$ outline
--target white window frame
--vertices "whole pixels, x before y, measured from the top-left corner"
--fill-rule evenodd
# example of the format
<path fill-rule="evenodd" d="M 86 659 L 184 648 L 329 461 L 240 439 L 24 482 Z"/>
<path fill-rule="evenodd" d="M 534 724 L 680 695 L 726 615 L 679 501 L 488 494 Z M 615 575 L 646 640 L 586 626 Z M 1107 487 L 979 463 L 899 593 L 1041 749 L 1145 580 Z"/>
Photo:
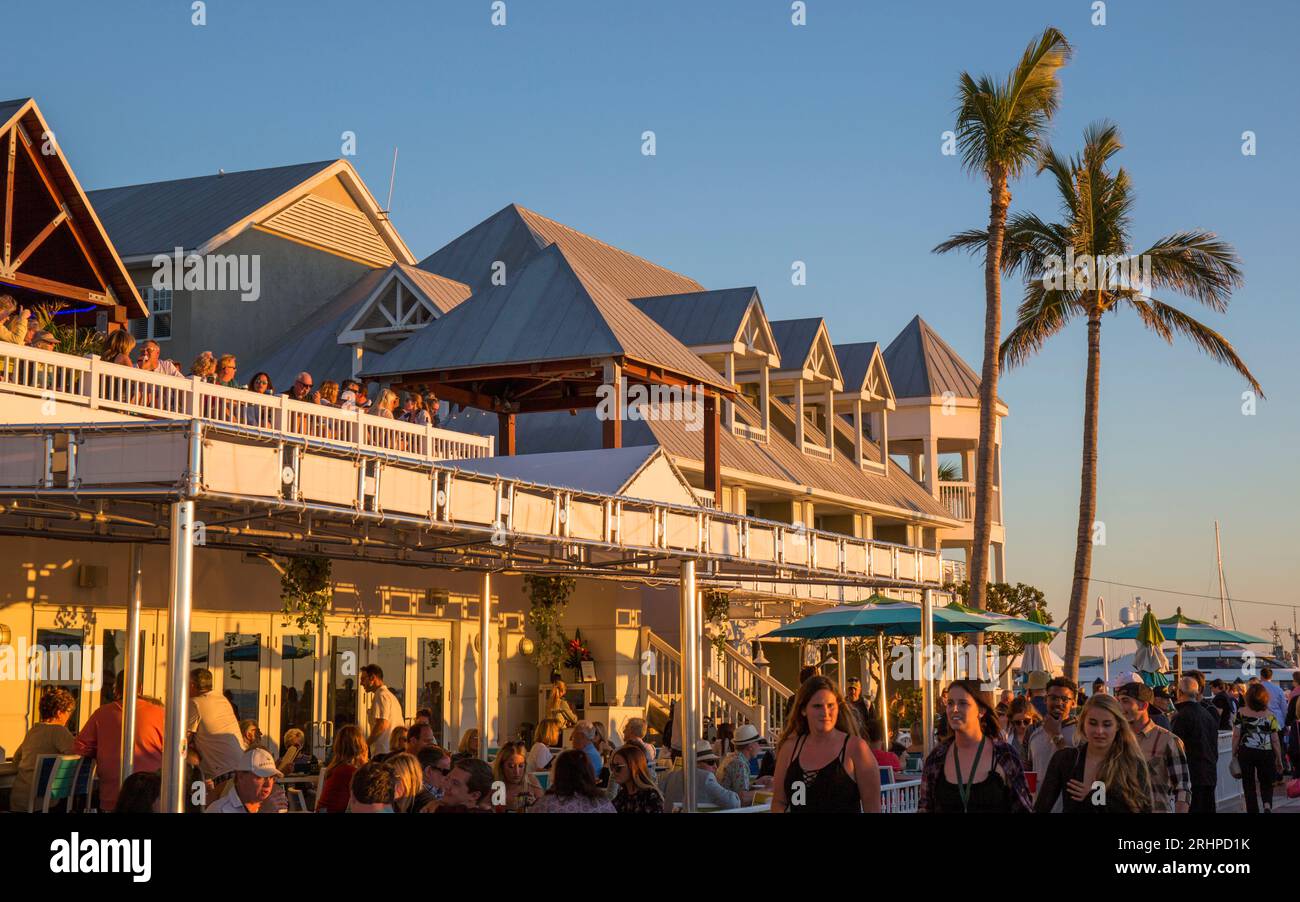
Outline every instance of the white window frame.
<path fill-rule="evenodd" d="M 145 334 L 137 337 L 137 341 L 153 340 L 160 343 L 171 340 L 174 329 L 170 329 L 167 337 L 155 335 L 155 318 L 157 314 L 173 314 L 174 306 L 174 292 L 168 288 L 158 292 L 151 286 L 137 286 L 137 290 L 144 301 L 150 314 L 145 318 L 146 324 Z M 165 295 L 167 308 L 163 309 L 155 302 L 160 302 Z M 130 323 L 139 322 L 140 318 L 135 318 L 127 324 L 130 329 Z"/>

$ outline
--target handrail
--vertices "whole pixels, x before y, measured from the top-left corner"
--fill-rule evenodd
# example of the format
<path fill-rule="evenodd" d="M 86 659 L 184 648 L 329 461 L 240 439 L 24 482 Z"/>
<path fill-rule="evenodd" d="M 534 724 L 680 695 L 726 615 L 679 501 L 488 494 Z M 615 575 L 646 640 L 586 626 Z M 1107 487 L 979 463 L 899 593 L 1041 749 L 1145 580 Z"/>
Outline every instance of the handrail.
<path fill-rule="evenodd" d="M 0 346 L 0 391 L 131 416 L 168 419 L 196 418 L 227 424 L 275 431 L 291 437 L 323 440 L 361 452 L 397 454 L 423 461 L 490 457 L 494 454 L 495 438 L 406 423 L 355 410 L 347 410 L 209 383 L 197 377 L 172 376 L 121 365 L 90 357 L 80 357 L 3 342 Z"/>
<path fill-rule="evenodd" d="M 756 680 L 778 694 L 784 700 L 792 696 L 795 692 L 778 681 L 753 664 L 751 660 L 745 657 L 729 645 L 723 644 L 724 656 L 731 662 L 737 665 L 750 674 Z"/>

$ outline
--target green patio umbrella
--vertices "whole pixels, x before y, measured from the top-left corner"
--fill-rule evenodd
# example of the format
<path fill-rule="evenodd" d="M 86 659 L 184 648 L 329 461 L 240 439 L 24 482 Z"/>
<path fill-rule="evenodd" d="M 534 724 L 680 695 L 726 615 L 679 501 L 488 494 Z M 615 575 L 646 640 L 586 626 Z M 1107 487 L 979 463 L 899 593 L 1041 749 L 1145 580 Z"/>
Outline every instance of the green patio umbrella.
<path fill-rule="evenodd" d="M 1127 626 L 1092 635 L 1090 638 L 1100 638 L 1115 639 L 1132 638 L 1142 642 L 1141 633 L 1146 626 L 1148 616 L 1156 625 L 1156 632 L 1161 636 L 1160 641 L 1174 641 L 1178 647 L 1176 671 L 1181 675 L 1181 646 L 1186 642 L 1205 643 L 1228 643 L 1249 644 L 1267 642 L 1263 638 L 1239 631 L 1220 628 L 1206 622 L 1187 617 L 1178 608 L 1176 614 L 1170 617 L 1156 620 L 1150 610 L 1140 624 Z"/>

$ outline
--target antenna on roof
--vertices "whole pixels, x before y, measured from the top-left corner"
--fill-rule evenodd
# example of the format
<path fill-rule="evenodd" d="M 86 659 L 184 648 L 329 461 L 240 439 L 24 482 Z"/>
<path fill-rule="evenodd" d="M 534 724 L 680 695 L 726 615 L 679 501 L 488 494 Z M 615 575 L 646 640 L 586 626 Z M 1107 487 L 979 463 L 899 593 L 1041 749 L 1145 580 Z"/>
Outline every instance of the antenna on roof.
<path fill-rule="evenodd" d="M 387 203 L 385 209 L 380 212 L 384 219 L 388 219 L 391 210 L 393 190 L 395 181 L 395 175 L 398 153 L 398 149 L 395 145 L 390 177 L 390 184 Z"/>

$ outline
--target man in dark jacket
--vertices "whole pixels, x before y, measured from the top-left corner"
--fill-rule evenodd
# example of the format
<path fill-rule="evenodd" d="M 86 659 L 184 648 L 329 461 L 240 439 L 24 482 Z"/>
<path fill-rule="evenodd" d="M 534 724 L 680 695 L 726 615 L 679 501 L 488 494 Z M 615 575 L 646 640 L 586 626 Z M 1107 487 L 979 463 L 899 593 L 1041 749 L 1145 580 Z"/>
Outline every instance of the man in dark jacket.
<path fill-rule="evenodd" d="M 1218 713 L 1219 721 L 1218 727 L 1220 731 L 1232 730 L 1233 716 L 1238 708 L 1225 680 L 1215 679 L 1211 684 L 1213 695 L 1212 701 Z"/>
<path fill-rule="evenodd" d="M 1184 675 L 1178 681 L 1176 710 L 1172 718 L 1172 732 L 1182 740 L 1186 754 L 1192 791 L 1189 813 L 1215 813 L 1215 789 L 1217 781 L 1218 739 L 1218 720 L 1202 704 L 1199 691 L 1199 683 L 1195 677 Z"/>

